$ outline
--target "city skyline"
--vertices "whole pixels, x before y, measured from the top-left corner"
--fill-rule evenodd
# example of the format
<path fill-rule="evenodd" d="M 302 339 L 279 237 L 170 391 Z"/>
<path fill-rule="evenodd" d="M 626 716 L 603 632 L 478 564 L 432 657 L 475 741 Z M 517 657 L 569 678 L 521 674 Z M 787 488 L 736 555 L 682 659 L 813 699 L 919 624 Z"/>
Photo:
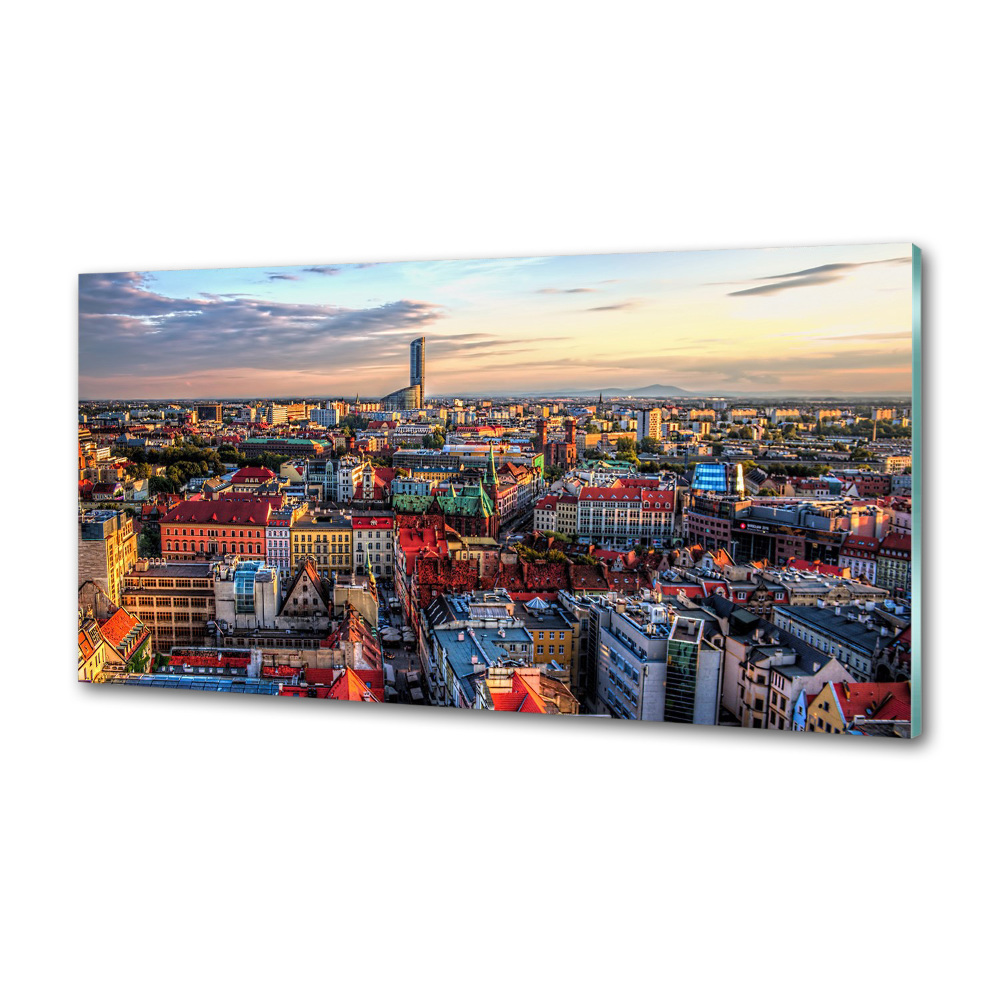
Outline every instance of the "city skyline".
<path fill-rule="evenodd" d="M 80 275 L 80 398 L 248 398 L 274 396 L 384 396 L 405 378 L 410 341 L 426 337 L 427 395 L 573 392 L 664 383 L 698 394 L 909 395 L 912 376 L 911 244 L 650 253 L 132 272 Z"/>

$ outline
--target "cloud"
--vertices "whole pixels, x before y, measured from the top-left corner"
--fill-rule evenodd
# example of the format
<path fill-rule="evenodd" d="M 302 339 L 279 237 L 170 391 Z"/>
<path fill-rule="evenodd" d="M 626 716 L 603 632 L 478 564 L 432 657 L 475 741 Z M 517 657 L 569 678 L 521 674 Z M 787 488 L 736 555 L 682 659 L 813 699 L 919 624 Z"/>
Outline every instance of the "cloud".
<path fill-rule="evenodd" d="M 842 279 L 847 274 L 859 268 L 880 264 L 899 264 L 912 262 L 910 256 L 872 261 L 827 263 L 798 271 L 760 277 L 753 280 L 776 282 L 773 284 L 756 286 L 728 293 L 732 296 L 759 295 L 767 295 L 794 288 L 825 284 Z M 718 282 L 710 284 L 739 284 L 739 282 Z"/>
<path fill-rule="evenodd" d="M 445 313 L 437 304 L 405 299 L 357 309 L 328 305 L 275 302 L 260 297 L 216 295 L 194 299 L 165 297 L 149 291 L 144 273 L 83 275 L 80 279 L 80 376 L 121 376 L 123 382 L 137 377 L 172 376 L 178 378 L 230 369 L 236 357 L 245 367 L 269 373 L 288 371 L 289 363 L 331 370 L 372 357 L 376 343 L 386 342 L 386 380 L 399 382 L 407 365 L 404 338 L 429 327 Z"/>
<path fill-rule="evenodd" d="M 282 280 L 287 281 L 297 281 L 301 279 L 298 276 L 287 273 L 277 272 L 269 272 L 267 276 L 270 281 Z"/>
<path fill-rule="evenodd" d="M 727 293 L 731 296 L 770 295 L 792 288 L 822 285 L 839 280 L 838 276 L 828 275 L 816 275 L 809 277 L 802 277 L 766 285 L 757 286 Z"/>
<path fill-rule="evenodd" d="M 341 267 L 331 266 L 313 266 L 309 267 L 303 268 L 303 273 L 313 273 L 330 276 L 340 273 L 342 269 Z"/>
<path fill-rule="evenodd" d="M 912 331 L 896 331 L 898 332 L 881 333 L 871 332 L 851 334 L 829 334 L 815 338 L 816 340 L 837 342 L 853 340 L 891 341 L 898 340 L 912 341 Z"/>
<path fill-rule="evenodd" d="M 898 264 L 911 262 L 911 257 L 900 257 L 898 258 L 886 259 L 875 261 L 824 264 L 794 272 L 762 277 L 758 280 L 771 280 L 796 277 L 824 273 L 849 271 L 876 264 Z"/>
<path fill-rule="evenodd" d="M 583 311 L 606 311 L 627 310 L 635 307 L 636 303 L 629 301 L 618 303 L 594 307 L 590 307 Z"/>
<path fill-rule="evenodd" d="M 538 289 L 539 294 L 573 294 L 594 292 L 596 289 L 585 287 L 577 287 L 573 288 L 564 289 L 552 288 L 546 288 Z"/>

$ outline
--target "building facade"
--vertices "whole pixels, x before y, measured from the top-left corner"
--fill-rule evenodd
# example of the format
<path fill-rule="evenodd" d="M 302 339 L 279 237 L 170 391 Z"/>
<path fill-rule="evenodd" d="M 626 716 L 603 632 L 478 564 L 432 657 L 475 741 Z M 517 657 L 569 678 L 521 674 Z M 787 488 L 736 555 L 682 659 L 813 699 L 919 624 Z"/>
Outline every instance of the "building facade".
<path fill-rule="evenodd" d="M 267 526 L 272 508 L 279 505 L 279 500 L 272 498 L 267 500 L 247 499 L 236 500 L 224 499 L 182 501 L 160 518 L 161 552 L 164 558 L 175 561 L 202 561 L 228 555 L 252 555 L 265 558 L 267 547 Z"/>
<path fill-rule="evenodd" d="M 135 565 L 137 558 L 137 542 L 132 515 L 123 511 L 94 509 L 81 514 L 78 535 L 78 582 L 92 581 L 101 587 L 113 604 L 120 604 L 126 575 Z"/>
<path fill-rule="evenodd" d="M 354 572 L 359 575 L 366 573 L 368 564 L 376 578 L 393 577 L 394 555 L 395 520 L 393 515 L 388 515 L 355 515 L 351 519 Z"/>

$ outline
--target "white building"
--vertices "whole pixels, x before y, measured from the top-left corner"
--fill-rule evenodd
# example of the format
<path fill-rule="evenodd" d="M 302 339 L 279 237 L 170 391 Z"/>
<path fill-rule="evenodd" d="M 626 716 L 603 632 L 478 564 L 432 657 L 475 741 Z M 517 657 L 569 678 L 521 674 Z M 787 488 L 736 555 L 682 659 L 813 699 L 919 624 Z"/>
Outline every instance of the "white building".
<path fill-rule="evenodd" d="M 597 698 L 610 714 L 619 718 L 715 725 L 718 721 L 724 638 L 709 614 L 689 609 L 678 614 L 675 608 L 663 604 L 637 601 L 609 602 L 610 616 L 607 624 L 600 627 L 597 663 Z"/>
<path fill-rule="evenodd" d="M 330 427 L 339 425 L 339 413 L 337 409 L 325 408 L 312 408 L 309 413 L 310 420 L 323 426 Z"/>
<path fill-rule="evenodd" d="M 357 487 L 363 479 L 365 462 L 353 456 L 344 456 L 339 460 L 337 472 L 337 503 L 348 504 L 352 501 Z"/>
<path fill-rule="evenodd" d="M 394 562 L 395 517 L 390 513 L 377 515 L 357 515 L 352 518 L 352 540 L 354 552 L 354 569 L 357 574 L 365 573 L 367 559 L 370 563 L 375 578 L 391 577 Z"/>

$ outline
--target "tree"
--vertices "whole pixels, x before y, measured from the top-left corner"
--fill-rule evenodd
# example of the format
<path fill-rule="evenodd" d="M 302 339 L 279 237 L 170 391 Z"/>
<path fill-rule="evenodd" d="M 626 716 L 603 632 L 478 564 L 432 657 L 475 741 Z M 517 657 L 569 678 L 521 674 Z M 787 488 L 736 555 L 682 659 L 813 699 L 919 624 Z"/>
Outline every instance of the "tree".
<path fill-rule="evenodd" d="M 649 436 L 645 436 L 640 440 L 638 450 L 641 452 L 655 452 L 662 453 L 663 449 L 661 441 L 655 438 Z"/>
<path fill-rule="evenodd" d="M 149 523 L 144 525 L 139 535 L 137 545 L 137 553 L 140 558 L 154 558 L 159 557 L 161 553 L 160 546 L 160 540 L 159 525 L 155 523 Z"/>
<path fill-rule="evenodd" d="M 149 667 L 151 642 L 148 638 L 140 648 L 127 663 L 127 673 L 146 673 Z"/>

